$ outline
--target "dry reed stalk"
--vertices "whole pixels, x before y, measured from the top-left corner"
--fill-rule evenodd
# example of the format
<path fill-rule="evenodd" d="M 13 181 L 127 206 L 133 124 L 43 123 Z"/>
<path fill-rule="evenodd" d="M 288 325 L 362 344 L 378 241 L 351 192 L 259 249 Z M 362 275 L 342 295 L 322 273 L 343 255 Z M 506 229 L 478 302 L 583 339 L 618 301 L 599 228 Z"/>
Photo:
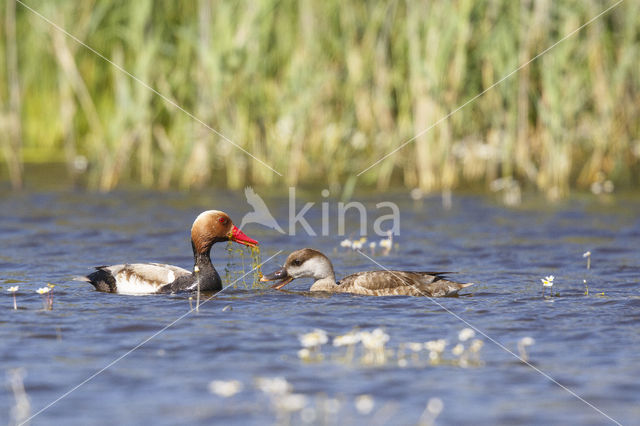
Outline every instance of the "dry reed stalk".
<path fill-rule="evenodd" d="M 72 88 L 78 100 L 89 125 L 91 134 L 86 138 L 90 142 L 91 155 L 99 158 L 105 154 L 107 147 L 101 144 L 100 141 L 104 136 L 104 131 L 100 116 L 94 103 L 90 90 L 85 83 L 81 73 L 78 69 L 72 53 L 67 44 L 66 36 L 56 29 L 51 28 L 50 33 L 55 55 L 59 65 Z"/>
<path fill-rule="evenodd" d="M 153 134 L 163 155 L 163 160 L 160 167 L 158 181 L 158 187 L 161 189 L 168 189 L 170 186 L 173 173 L 174 167 L 176 161 L 175 156 L 175 150 L 173 145 L 164 128 L 160 125 L 156 125 L 153 130 Z"/>

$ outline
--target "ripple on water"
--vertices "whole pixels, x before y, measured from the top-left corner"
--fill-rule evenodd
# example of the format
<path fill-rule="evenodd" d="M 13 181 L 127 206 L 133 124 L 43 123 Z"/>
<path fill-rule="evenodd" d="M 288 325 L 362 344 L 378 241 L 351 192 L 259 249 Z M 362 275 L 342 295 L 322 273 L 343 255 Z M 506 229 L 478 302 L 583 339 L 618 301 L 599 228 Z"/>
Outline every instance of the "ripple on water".
<path fill-rule="evenodd" d="M 106 328 L 104 332 L 118 334 L 129 333 L 152 332 L 158 331 L 163 327 L 158 324 L 128 324 L 124 325 L 111 327 Z"/>
<path fill-rule="evenodd" d="M 481 335 L 483 367 L 370 365 L 338 361 L 347 348 L 333 348 L 331 339 L 355 329 L 370 330 L 380 327 L 391 337 L 386 348 L 396 351 L 402 343 L 446 339 L 449 354 L 465 324 L 427 298 L 377 298 L 348 295 L 315 295 L 308 292 L 309 282 L 293 283 L 290 291 L 229 289 L 151 340 L 41 417 L 43 423 L 78 425 L 104 418 L 114 418 L 122 423 L 207 424 L 211 422 L 269 424 L 276 420 L 270 397 L 255 388 L 255 376 L 283 376 L 313 405 L 334 397 L 340 401 L 336 419 L 383 423 L 384 416 L 399 424 L 417 424 L 430 397 L 442 398 L 444 410 L 438 419 L 444 424 L 481 423 L 599 423 L 605 418 Z M 609 210 L 589 210 L 589 203 L 568 203 L 555 209 L 507 209 L 478 197 L 454 197 L 453 209 L 445 212 L 428 201 L 418 210 L 403 196 L 396 199 L 403 213 L 399 250 L 374 259 L 388 267 L 416 270 L 436 266 L 466 273 L 460 277 L 476 283 L 467 296 L 436 301 L 517 354 L 518 341 L 528 335 L 536 340 L 527 350 L 531 363 L 626 424 L 640 416 L 637 407 L 640 342 L 637 337 L 640 302 L 638 295 L 637 217 L 640 201 Z M 239 222 L 248 209 L 239 195 L 213 191 L 201 194 L 126 193 L 93 195 L 89 193 L 7 196 L 0 232 L 6 238 L 0 249 L 2 280 L 0 335 L 4 368 L 25 367 L 25 385 L 34 410 L 49 403 L 188 311 L 188 295 L 137 297 L 99 293 L 86 284 L 64 281 L 88 271 L 95 264 L 159 260 L 189 268 L 192 261 L 187 239 L 192 218 L 203 208 L 224 208 Z M 264 268 L 276 267 L 288 251 L 311 245 L 331 255 L 341 238 L 312 239 L 303 233 L 289 237 L 250 223 L 244 231 L 251 236 L 258 235 L 265 252 L 283 249 L 284 253 Z M 325 329 L 329 337 L 322 362 L 306 363 L 298 359 L 299 336 L 316 328 Z M 377 267 L 358 254 L 336 251 L 332 258 L 339 276 Z M 245 389 L 228 399 L 206 393 L 209 381 L 239 379 Z M 42 298 L 33 291 L 50 281 L 57 284 L 53 311 L 42 311 Z M 541 276 L 557 275 L 559 297 L 542 299 Z M 371 415 L 362 416 L 353 409 L 356 396 L 371 393 L 375 404 Z M 221 271 L 229 260 L 225 249 L 213 249 L 214 263 Z M 20 284 L 17 312 L 4 288 Z M 0 398 L 0 412 L 8 413 L 14 398 Z M 592 269 L 587 272 L 582 253 L 592 250 Z M 587 278 L 592 295 L 583 296 L 582 277 Z M 320 209 L 307 218 L 321 224 Z M 303 423 L 298 413 L 291 415 L 291 424 Z M 280 205 L 265 197 L 267 205 Z"/>

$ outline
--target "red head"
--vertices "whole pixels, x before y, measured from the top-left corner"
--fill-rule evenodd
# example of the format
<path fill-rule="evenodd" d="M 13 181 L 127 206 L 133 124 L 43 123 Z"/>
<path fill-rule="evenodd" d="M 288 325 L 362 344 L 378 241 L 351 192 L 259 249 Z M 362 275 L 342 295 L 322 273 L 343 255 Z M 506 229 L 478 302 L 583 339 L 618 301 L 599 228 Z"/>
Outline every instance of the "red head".
<path fill-rule="evenodd" d="M 197 217 L 193 224 L 191 232 L 191 236 L 194 248 L 199 253 L 204 253 L 208 252 L 214 243 L 222 241 L 232 241 L 252 247 L 258 246 L 259 243 L 246 235 L 235 226 L 227 214 L 223 212 L 215 210 L 210 210 L 202 213 Z"/>

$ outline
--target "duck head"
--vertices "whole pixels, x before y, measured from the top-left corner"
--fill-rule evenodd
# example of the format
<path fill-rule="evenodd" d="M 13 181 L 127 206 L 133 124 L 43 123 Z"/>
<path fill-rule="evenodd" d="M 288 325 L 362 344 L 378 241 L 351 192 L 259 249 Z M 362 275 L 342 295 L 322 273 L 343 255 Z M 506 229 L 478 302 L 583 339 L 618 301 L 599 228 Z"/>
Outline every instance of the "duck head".
<path fill-rule="evenodd" d="M 193 223 L 191 231 L 191 237 L 194 249 L 198 253 L 208 253 L 214 243 L 224 241 L 231 241 L 251 247 L 256 247 L 259 243 L 246 235 L 235 226 L 227 214 L 221 211 L 213 210 L 209 210 L 200 214 Z"/>
<path fill-rule="evenodd" d="M 331 278 L 335 281 L 335 277 L 332 265 L 330 261 L 325 255 L 318 251 L 310 248 L 305 248 L 294 252 L 289 255 L 282 268 L 270 274 L 264 275 L 260 281 L 278 281 L 271 287 L 277 289 L 281 289 L 292 281 L 297 278 L 313 278 L 315 281 L 327 278 Z"/>

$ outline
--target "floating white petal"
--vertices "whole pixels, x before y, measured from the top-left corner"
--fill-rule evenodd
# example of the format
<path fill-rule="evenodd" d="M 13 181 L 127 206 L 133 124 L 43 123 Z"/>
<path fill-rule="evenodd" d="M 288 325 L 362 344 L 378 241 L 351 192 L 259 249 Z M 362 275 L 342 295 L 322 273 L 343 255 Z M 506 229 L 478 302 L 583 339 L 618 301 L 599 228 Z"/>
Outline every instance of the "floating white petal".
<path fill-rule="evenodd" d="M 459 332 L 458 336 L 459 340 L 463 342 L 472 338 L 475 336 L 475 332 L 473 329 L 469 328 L 464 328 Z"/>
<path fill-rule="evenodd" d="M 235 380 L 225 381 L 215 380 L 209 383 L 209 391 L 212 393 L 222 397 L 230 397 L 240 392 L 243 388 L 243 384 L 239 381 Z"/>

